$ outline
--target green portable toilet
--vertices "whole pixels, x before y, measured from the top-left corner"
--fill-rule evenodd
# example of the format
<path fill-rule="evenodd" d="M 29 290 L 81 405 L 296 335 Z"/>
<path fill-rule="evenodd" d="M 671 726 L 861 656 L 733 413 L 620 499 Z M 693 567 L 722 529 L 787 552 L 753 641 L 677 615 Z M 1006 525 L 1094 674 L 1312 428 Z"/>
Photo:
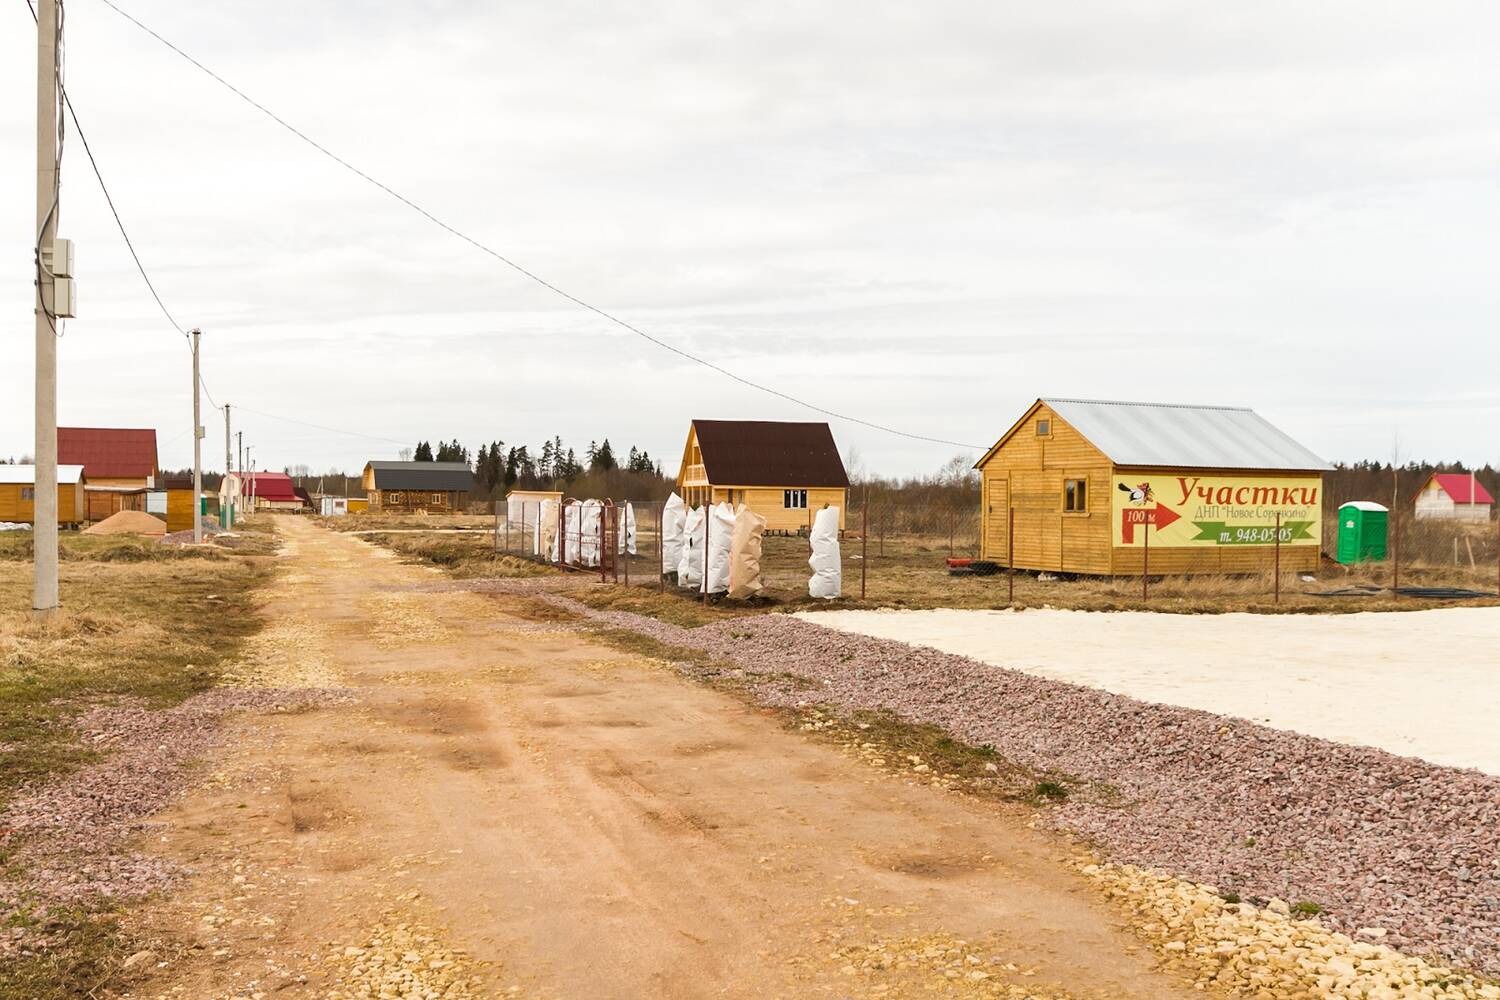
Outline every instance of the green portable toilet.
<path fill-rule="evenodd" d="M 1368 501 L 1353 501 L 1343 504 L 1338 511 L 1338 524 L 1336 560 L 1342 564 L 1385 560 L 1387 553 L 1388 509 L 1380 504 Z"/>

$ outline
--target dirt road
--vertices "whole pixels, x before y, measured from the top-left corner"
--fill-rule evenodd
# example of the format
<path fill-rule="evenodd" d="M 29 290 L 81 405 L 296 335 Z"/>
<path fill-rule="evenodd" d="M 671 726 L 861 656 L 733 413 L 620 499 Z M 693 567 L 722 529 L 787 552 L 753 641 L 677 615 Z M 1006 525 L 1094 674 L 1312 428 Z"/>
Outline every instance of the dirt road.
<path fill-rule="evenodd" d="M 384 551 L 293 518 L 284 523 L 290 552 L 270 599 L 274 623 L 246 677 L 266 683 L 349 684 L 360 693 L 358 705 L 240 722 L 229 752 L 208 764 L 207 782 L 166 815 L 150 849 L 195 869 L 177 893 L 135 917 L 136 928 L 162 943 L 136 959 L 132 997 L 494 996 L 587 998 L 996 996 L 1154 998 L 1203 995 L 1151 971 L 1149 958 L 1066 862 L 1066 845 L 1028 828 L 1026 814 L 903 781 L 866 766 L 836 747 L 784 729 L 776 717 L 676 675 L 668 666 L 602 645 L 581 633 L 527 618 L 498 596 L 436 591 L 433 571 L 399 564 Z"/>

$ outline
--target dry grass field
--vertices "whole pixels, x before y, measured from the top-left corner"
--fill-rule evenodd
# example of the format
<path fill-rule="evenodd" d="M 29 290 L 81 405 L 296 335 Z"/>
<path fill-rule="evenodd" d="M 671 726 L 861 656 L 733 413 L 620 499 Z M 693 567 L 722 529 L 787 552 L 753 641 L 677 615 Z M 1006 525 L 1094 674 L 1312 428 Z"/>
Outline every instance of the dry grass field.
<path fill-rule="evenodd" d="M 703 606 L 700 596 L 667 586 L 662 593 L 652 593 L 658 570 L 655 533 L 644 525 L 630 572 L 632 585 L 580 586 L 598 577 L 590 573 L 568 572 L 580 585 L 579 598 L 593 605 L 649 614 L 681 624 L 699 624 L 728 615 L 822 608 L 995 609 L 1010 606 L 1010 581 L 1004 572 L 986 577 L 949 575 L 947 555 L 973 556 L 973 540 L 958 539 L 952 550 L 948 535 L 893 535 L 871 539 L 863 556 L 859 537 L 851 532 L 842 543 L 843 597 L 834 601 L 814 600 L 806 595 L 808 542 L 802 537 L 770 536 L 764 540 L 763 577 L 767 586 L 764 599 L 748 604 L 723 600 Z M 1390 562 L 1345 567 L 1326 559 L 1317 574 L 1282 573 L 1278 603 L 1272 573 L 1152 577 L 1144 596 L 1140 577 L 1071 577 L 1019 572 L 1014 577 L 1014 604 L 1018 607 L 1048 607 L 1084 610 L 1150 610 L 1173 613 L 1270 612 L 1326 613 L 1412 609 L 1453 604 L 1500 603 L 1492 598 L 1457 602 L 1390 595 Z M 493 521 L 479 525 L 474 518 L 379 517 L 376 523 L 394 533 L 365 536 L 413 560 L 436 564 L 463 578 L 523 576 L 559 572 L 520 556 L 494 552 Z M 1409 527 L 1400 580 L 1402 587 L 1459 587 L 1496 593 L 1494 527 L 1428 523 Z M 1318 592 L 1359 587 L 1376 589 L 1364 595 L 1319 596 Z M 331 519 L 339 530 L 367 530 L 353 527 L 363 517 Z M 1458 538 L 1459 564 L 1452 563 L 1453 538 Z M 865 577 L 865 598 L 860 600 L 861 570 Z M 456 527 L 471 527 L 472 533 L 452 533 Z"/>
<path fill-rule="evenodd" d="M 173 547 L 140 537 L 63 535 L 60 574 L 63 609 L 55 621 L 39 622 L 31 615 L 30 533 L 0 535 L 0 761 L 0 810 L 21 790 L 63 776 L 100 756 L 77 742 L 70 721 L 93 706 L 119 704 L 168 707 L 209 688 L 263 623 L 249 595 L 268 572 L 264 536 L 246 535 L 242 549 Z M 44 953 L 0 962 L 0 997 L 83 997 L 115 957 L 117 941 L 109 910 L 83 907 L 37 911 L 22 899 L 0 904 L 0 931 L 44 927 L 57 945 Z M 0 863 L 15 877 L 19 843 L 0 839 Z"/>

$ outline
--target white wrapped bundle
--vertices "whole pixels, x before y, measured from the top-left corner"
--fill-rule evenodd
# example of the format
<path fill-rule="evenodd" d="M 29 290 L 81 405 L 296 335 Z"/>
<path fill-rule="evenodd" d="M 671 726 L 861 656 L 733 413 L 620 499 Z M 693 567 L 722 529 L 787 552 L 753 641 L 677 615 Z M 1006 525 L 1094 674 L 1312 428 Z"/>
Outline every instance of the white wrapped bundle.
<path fill-rule="evenodd" d="M 813 573 L 809 583 L 809 595 L 814 598 L 833 599 L 839 597 L 841 592 L 841 566 L 838 535 L 839 521 L 839 509 L 835 507 L 825 507 L 818 511 L 815 517 L 810 538 L 812 551 L 808 561 Z"/>
<path fill-rule="evenodd" d="M 673 492 L 663 506 L 661 526 L 661 564 L 663 573 L 677 573 L 682 555 L 684 528 L 686 513 L 686 506 L 682 498 Z"/>
<path fill-rule="evenodd" d="M 706 523 L 706 510 L 702 508 L 693 508 L 687 512 L 684 525 L 681 553 L 677 569 L 679 586 L 687 589 L 700 590 L 703 578 L 703 558 L 704 530 Z"/>
<path fill-rule="evenodd" d="M 731 544 L 735 523 L 735 514 L 732 506 L 726 502 L 711 507 L 708 524 L 708 571 L 706 583 L 699 590 L 705 589 L 709 593 L 723 593 L 729 589 Z"/>

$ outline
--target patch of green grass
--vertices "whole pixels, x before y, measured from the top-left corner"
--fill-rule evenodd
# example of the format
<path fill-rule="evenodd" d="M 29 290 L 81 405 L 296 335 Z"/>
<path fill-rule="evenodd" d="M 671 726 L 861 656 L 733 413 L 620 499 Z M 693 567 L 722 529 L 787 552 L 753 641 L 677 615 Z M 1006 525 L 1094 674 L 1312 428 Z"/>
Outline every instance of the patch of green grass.
<path fill-rule="evenodd" d="M 1051 802 L 1061 801 L 1067 798 L 1070 794 L 1066 786 L 1060 782 L 1053 780 L 1041 780 L 1034 784 L 1031 791 L 1032 797 L 1038 801 Z"/>
<path fill-rule="evenodd" d="M 1300 901 L 1290 906 L 1290 911 L 1293 916 L 1301 917 L 1305 918 L 1315 916 L 1322 912 L 1322 906 L 1314 902 L 1306 901 Z"/>
<path fill-rule="evenodd" d="M 119 967 L 125 944 L 115 913 L 109 910 L 79 907 L 57 907 L 40 913 L 26 910 L 15 911 L 5 923 L 7 929 L 21 928 L 46 937 L 48 945 L 27 955 L 20 955 L 0 963 L 0 997 L 30 1000 L 71 1000 L 99 995 L 98 990 L 108 982 Z"/>

